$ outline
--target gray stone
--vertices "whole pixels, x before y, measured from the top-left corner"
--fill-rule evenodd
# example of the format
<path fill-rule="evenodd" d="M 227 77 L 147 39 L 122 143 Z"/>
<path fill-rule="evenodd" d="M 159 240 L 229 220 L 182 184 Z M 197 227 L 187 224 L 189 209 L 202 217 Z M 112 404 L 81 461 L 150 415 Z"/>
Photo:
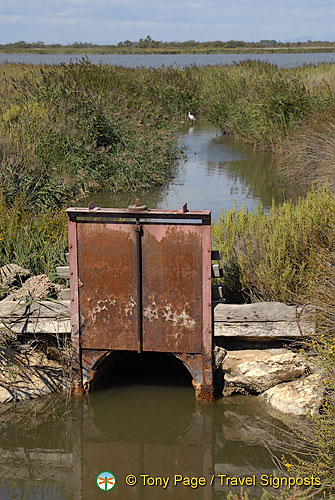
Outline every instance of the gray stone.
<path fill-rule="evenodd" d="M 21 286 L 27 278 L 29 278 L 31 275 L 30 271 L 12 263 L 13 264 L 8 264 L 0 268 L 0 289 L 6 289 L 11 288 L 15 286 Z"/>
<path fill-rule="evenodd" d="M 221 365 L 225 357 L 227 352 L 226 349 L 223 348 L 219 346 L 215 345 L 213 352 L 214 358 L 214 365 L 217 370 Z"/>
<path fill-rule="evenodd" d="M 322 381 L 322 377 L 318 374 L 313 374 L 303 378 L 290 382 L 280 384 L 268 390 L 259 396 L 277 410 L 289 414 L 298 416 L 309 415 L 307 414 L 317 415 L 323 400 L 324 392 L 324 387 Z"/>
<path fill-rule="evenodd" d="M 258 350 L 251 350 L 228 351 L 226 356 L 221 366 L 224 373 L 225 385 L 226 383 L 224 394 L 228 395 L 234 392 L 242 392 L 260 393 L 282 382 L 292 380 L 303 375 L 307 369 L 307 365 L 304 359 L 298 354 L 286 349 L 270 349 Z"/>

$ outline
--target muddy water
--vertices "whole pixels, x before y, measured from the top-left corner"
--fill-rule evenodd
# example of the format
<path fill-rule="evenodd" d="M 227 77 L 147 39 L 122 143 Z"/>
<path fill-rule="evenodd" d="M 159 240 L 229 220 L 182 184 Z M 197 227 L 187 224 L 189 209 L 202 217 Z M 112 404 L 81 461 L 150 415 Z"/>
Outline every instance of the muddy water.
<path fill-rule="evenodd" d="M 244 479 L 253 483 L 250 490 L 260 493 L 267 482 L 271 482 L 273 471 L 276 467 L 273 457 L 282 455 L 295 446 L 277 415 L 271 414 L 256 397 L 234 397 L 218 400 L 212 405 L 196 404 L 190 378 L 184 366 L 174 358 L 155 355 L 151 360 L 136 355 L 124 359 L 116 368 L 107 367 L 100 389 L 84 398 L 73 399 L 68 403 L 63 395 L 20 404 L 12 408 L 0 407 L 0 500 L 15 499 L 46 500 L 117 498 L 121 500 L 162 500 L 166 499 L 181 500 L 223 500 L 232 487 L 226 483 L 225 476 Z M 137 193 L 143 202 L 152 207 L 179 208 L 187 201 L 191 209 L 211 209 L 215 219 L 222 208 L 240 207 L 244 202 L 250 208 L 260 201 L 268 208 L 273 197 L 277 202 L 282 201 L 284 184 L 274 173 L 271 157 L 220 133 L 209 125 L 196 123 L 193 129 L 185 125 L 180 132 L 186 155 L 180 162 L 175 177 L 168 186 L 148 193 Z M 115 197 L 109 195 L 95 194 L 90 196 L 101 206 L 125 207 L 134 200 L 134 194 Z M 108 470 L 115 475 L 116 483 L 113 489 L 107 492 L 99 489 L 96 482 L 97 474 Z M 175 475 L 191 478 L 203 478 L 198 488 L 174 483 Z M 136 475 L 136 485 L 128 486 L 125 481 L 128 474 Z M 286 185 L 287 197 L 296 197 L 298 190 Z M 143 484 L 147 477 L 161 478 L 156 485 Z"/>
<path fill-rule="evenodd" d="M 233 397 L 219 400 L 213 405 L 196 404 L 190 383 L 180 384 L 180 376 L 178 386 L 168 385 L 165 380 L 151 385 L 145 380 L 119 380 L 119 385 L 93 393 L 89 397 L 74 399 L 67 405 L 64 398 L 47 398 L 34 403 L 17 405 L 14 416 L 2 416 L 0 466 L 0 500 L 11 499 L 89 500 L 109 497 L 124 500 L 162 500 L 166 499 L 183 500 L 222 500 L 230 490 L 238 491 L 225 484 L 225 476 L 250 479 L 255 485 L 250 488 L 256 495 L 262 491 L 262 481 L 271 481 L 275 468 L 271 453 L 279 456 L 293 446 L 282 432 L 283 424 L 266 412 L 256 397 Z M 112 491 L 102 491 L 97 488 L 96 478 L 103 471 L 114 473 L 116 484 Z M 202 478 L 206 484 L 193 488 L 178 482 L 174 484 L 175 477 Z M 167 486 L 145 484 L 145 475 L 170 481 Z M 125 480 L 130 473 L 136 477 L 136 485 L 128 486 Z"/>
<path fill-rule="evenodd" d="M 265 208 L 270 208 L 273 199 L 278 203 L 282 203 L 284 196 L 284 190 L 287 199 L 296 199 L 299 193 L 299 187 L 286 183 L 276 172 L 273 158 L 269 153 L 261 151 L 230 136 L 224 135 L 210 124 L 205 122 L 197 122 L 192 127 L 187 124 L 182 125 L 178 135 L 183 154 L 177 166 L 176 173 L 172 181 L 165 186 L 146 191 L 141 191 L 134 193 L 118 193 L 114 195 L 107 193 L 93 193 L 83 200 L 83 206 L 93 199 L 97 206 L 123 208 L 134 203 L 136 196 L 150 208 L 156 208 L 176 209 L 182 207 L 186 201 L 189 209 L 203 210 L 209 208 L 212 212 L 212 216 L 215 220 L 222 209 L 240 208 L 244 203 L 249 209 L 261 202 Z"/>

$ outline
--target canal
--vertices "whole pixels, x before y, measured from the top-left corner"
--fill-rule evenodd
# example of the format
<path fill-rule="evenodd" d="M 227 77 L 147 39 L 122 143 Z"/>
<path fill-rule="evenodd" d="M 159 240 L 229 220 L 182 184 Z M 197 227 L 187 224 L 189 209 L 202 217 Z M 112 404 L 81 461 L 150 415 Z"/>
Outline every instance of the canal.
<path fill-rule="evenodd" d="M 277 172 L 275 160 L 269 152 L 262 151 L 246 143 L 239 139 L 222 133 L 211 124 L 203 121 L 196 121 L 194 127 L 187 123 L 182 123 L 177 135 L 179 137 L 182 153 L 172 180 L 164 186 L 149 190 L 132 193 L 92 193 L 82 201 L 84 206 L 93 199 L 96 206 L 121 208 L 133 204 L 136 197 L 150 208 L 162 208 L 174 210 L 180 208 L 187 202 L 190 210 L 211 210 L 213 220 L 217 218 L 222 209 L 227 210 L 237 207 L 241 208 L 244 203 L 247 209 L 255 208 L 260 201 L 267 210 L 271 205 L 273 199 L 277 203 L 283 203 L 284 193 L 287 199 L 295 200 L 301 192 L 298 186 L 284 180 Z"/>

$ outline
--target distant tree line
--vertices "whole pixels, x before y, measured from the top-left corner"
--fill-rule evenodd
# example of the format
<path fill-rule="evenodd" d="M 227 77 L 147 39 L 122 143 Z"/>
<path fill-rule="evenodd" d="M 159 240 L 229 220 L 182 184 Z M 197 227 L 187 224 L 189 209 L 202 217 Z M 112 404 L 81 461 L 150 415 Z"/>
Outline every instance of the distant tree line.
<path fill-rule="evenodd" d="M 274 40 L 261 40 L 257 42 L 246 42 L 242 40 L 214 41 L 210 41 L 198 42 L 194 40 L 182 41 L 159 41 L 153 40 L 149 35 L 145 38 L 141 38 L 137 41 L 131 41 L 129 40 L 121 41 L 117 44 L 95 44 L 91 42 L 83 42 L 77 41 L 67 45 L 57 44 L 46 44 L 42 41 L 28 42 L 20 40 L 16 42 L 5 44 L 0 44 L 0 49 L 32 49 L 65 48 L 85 49 L 86 48 L 149 48 L 153 49 L 164 48 L 193 48 L 197 49 L 206 48 L 220 49 L 249 48 L 268 48 L 316 46 L 322 46 L 326 47 L 333 46 L 335 42 L 325 41 L 313 41 L 309 40 L 305 42 L 300 41 L 292 42 L 282 42 Z"/>

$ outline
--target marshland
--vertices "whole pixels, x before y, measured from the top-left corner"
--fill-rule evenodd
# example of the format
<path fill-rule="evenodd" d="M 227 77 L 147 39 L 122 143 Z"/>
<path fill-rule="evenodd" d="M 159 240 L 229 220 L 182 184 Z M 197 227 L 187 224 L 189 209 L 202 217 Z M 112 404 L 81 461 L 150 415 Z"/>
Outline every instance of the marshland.
<path fill-rule="evenodd" d="M 67 248 L 67 231 L 64 207 L 78 204 L 93 193 L 115 196 L 121 193 L 131 197 L 169 185 L 177 175 L 177 163 L 185 152 L 176 133 L 186 126 L 188 111 L 194 112 L 198 123 L 208 121 L 220 136 L 233 137 L 272 158 L 277 175 L 287 183 L 295 183 L 301 191 L 301 197 L 283 199 L 264 207 L 261 201 L 257 207 L 225 209 L 214 221 L 212 231 L 213 247 L 222 250 L 226 301 L 275 301 L 314 306 L 317 313 L 318 336 L 298 348 L 309 352 L 323 371 L 326 396 L 319 416 L 310 419 L 315 432 L 306 438 L 309 454 L 307 459 L 298 454 L 290 458 L 289 448 L 282 462 L 290 473 L 320 476 L 327 491 L 334 489 L 335 443 L 335 316 L 335 193 L 335 64 L 310 65 L 287 69 L 265 63 L 248 61 L 229 66 L 146 69 L 135 69 L 82 63 L 56 66 L 41 66 L 5 64 L 0 67 L 0 185 L 0 247 L 1 265 L 13 262 L 28 269 L 34 274 L 46 274 L 54 281 L 56 265 L 65 265 L 64 254 Z M 101 405 L 98 395 L 92 404 Z M 204 409 L 204 421 L 209 417 Z"/>

